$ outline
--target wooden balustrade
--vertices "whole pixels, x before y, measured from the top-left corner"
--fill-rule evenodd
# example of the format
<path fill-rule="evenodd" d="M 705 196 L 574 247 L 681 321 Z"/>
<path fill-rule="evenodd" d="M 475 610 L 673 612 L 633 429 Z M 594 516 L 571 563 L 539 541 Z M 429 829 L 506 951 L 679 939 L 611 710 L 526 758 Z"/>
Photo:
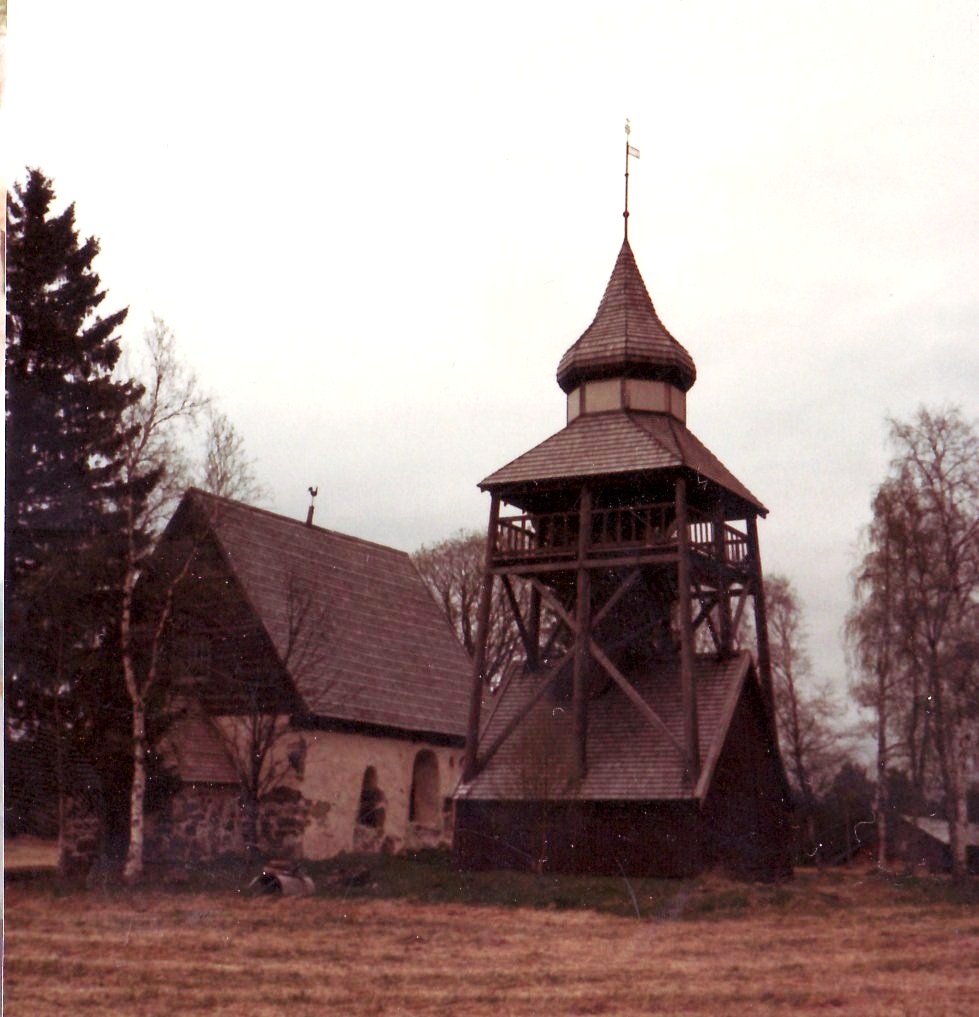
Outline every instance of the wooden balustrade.
<path fill-rule="evenodd" d="M 494 557 L 498 560 L 534 560 L 544 558 L 572 558 L 577 555 L 578 545 L 579 513 L 574 511 L 501 517 L 497 525 Z M 592 509 L 589 549 L 599 552 L 621 549 L 668 548 L 676 543 L 675 508 L 672 503 L 655 503 L 632 506 Z M 712 559 L 716 558 L 715 524 L 711 518 L 691 510 L 689 518 L 690 546 L 694 552 Z M 723 560 L 728 564 L 741 565 L 748 556 L 747 538 L 743 532 L 723 524 Z"/>

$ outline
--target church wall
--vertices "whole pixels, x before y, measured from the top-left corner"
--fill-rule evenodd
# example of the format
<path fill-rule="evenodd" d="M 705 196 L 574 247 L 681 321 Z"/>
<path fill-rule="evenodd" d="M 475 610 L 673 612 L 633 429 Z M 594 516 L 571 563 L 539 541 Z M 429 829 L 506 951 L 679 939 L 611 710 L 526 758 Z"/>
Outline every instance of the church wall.
<path fill-rule="evenodd" d="M 208 863 L 223 857 L 241 856 L 245 851 L 241 828 L 238 787 L 225 785 L 183 784 L 159 811 L 146 814 L 145 857 L 146 862 L 173 865 L 188 865 Z"/>
<path fill-rule="evenodd" d="M 259 809 L 258 846 L 265 857 L 320 860 L 345 852 L 390 852 L 451 845 L 453 812 L 446 805 L 455 790 L 462 760 L 463 747 L 445 747 L 426 742 L 333 731 L 288 730 L 274 745 L 269 763 L 282 778 L 263 794 Z M 186 780 L 160 811 L 147 818 L 147 861 L 174 864 L 206 863 L 222 857 L 244 854 L 242 797 L 238 785 L 197 783 Z M 372 767 L 378 795 L 367 822 L 360 822 L 365 772 Z M 237 720 L 224 716 L 216 721 L 230 741 Z M 412 807 L 413 776 L 418 789 Z"/>
<path fill-rule="evenodd" d="M 350 851 L 390 851 L 450 845 L 452 836 L 452 813 L 446 806 L 459 779 L 463 748 L 439 746 L 425 742 L 341 732 L 321 731 L 303 733 L 306 749 L 301 791 L 308 806 L 308 820 L 302 839 L 303 856 L 314 861 Z M 412 777 L 420 753 L 430 753 L 437 762 L 437 782 L 428 789 L 430 801 L 416 801 L 418 815 L 412 820 Z M 377 826 L 358 822 L 365 771 L 373 766 L 380 797 L 376 809 L 383 809 L 383 821 Z M 422 782 L 432 774 L 432 768 L 421 767 Z"/>

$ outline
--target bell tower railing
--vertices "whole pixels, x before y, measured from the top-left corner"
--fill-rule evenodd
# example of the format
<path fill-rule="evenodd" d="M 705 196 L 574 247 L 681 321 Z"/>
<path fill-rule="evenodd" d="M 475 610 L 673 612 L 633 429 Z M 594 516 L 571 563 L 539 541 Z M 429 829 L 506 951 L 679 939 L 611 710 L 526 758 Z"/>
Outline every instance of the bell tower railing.
<path fill-rule="evenodd" d="M 577 509 L 571 511 L 501 516 L 497 522 L 492 553 L 493 565 L 524 562 L 574 560 L 579 552 L 580 513 Z M 630 550 L 672 552 L 678 547 L 675 505 L 670 502 L 640 504 L 610 508 L 594 508 L 591 513 L 591 533 L 586 545 L 590 554 L 619 553 Z M 736 566 L 741 565 L 748 559 L 748 534 L 725 523 L 719 523 L 707 515 L 689 509 L 687 530 L 688 545 L 693 552 L 705 558 Z"/>

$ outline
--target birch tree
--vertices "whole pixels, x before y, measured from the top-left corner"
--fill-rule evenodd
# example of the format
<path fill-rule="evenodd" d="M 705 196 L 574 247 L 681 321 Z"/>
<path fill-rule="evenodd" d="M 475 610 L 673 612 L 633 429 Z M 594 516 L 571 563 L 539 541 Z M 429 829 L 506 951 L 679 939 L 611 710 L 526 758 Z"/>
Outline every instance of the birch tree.
<path fill-rule="evenodd" d="M 172 558 L 160 569 L 159 600 L 137 613 L 136 586 L 149 560 L 153 540 L 187 484 L 190 472 L 185 446 L 187 428 L 195 425 L 208 404 L 192 375 L 178 357 L 173 332 L 157 318 L 143 338 L 147 364 L 143 396 L 127 411 L 125 431 L 128 437 L 123 459 L 121 504 L 125 531 L 124 561 L 120 599 L 119 638 L 123 678 L 131 709 L 133 775 L 130 796 L 130 832 L 122 878 L 128 883 L 138 882 L 143 873 L 144 811 L 147 781 L 148 709 L 161 677 L 160 656 L 166 632 L 172 616 L 174 592 L 190 568 L 193 555 L 186 552 L 179 561 Z"/>
<path fill-rule="evenodd" d="M 858 704 L 873 711 L 876 752 L 874 808 L 877 840 L 876 859 L 878 870 L 886 869 L 888 854 L 889 769 L 895 756 L 891 729 L 895 721 L 898 677 L 894 651 L 898 636 L 896 627 L 897 615 L 892 578 L 894 567 L 892 552 L 891 520 L 895 509 L 895 492 L 884 484 L 874 497 L 874 519 L 868 531 L 868 549 L 853 578 L 855 604 L 846 619 L 845 632 L 852 660 L 859 676 L 850 686 Z"/>
<path fill-rule="evenodd" d="M 937 774 L 944 794 L 954 873 L 960 876 L 966 873 L 967 799 L 970 781 L 976 778 L 979 731 L 979 436 L 957 409 L 930 411 L 923 408 L 908 422 L 890 421 L 890 439 L 894 452 L 888 475 L 875 496 L 867 551 L 859 569 L 850 629 L 862 678 L 874 682 L 875 667 L 887 679 L 886 694 L 866 697 L 877 714 L 878 729 L 890 734 L 895 751 L 901 754 L 920 795 L 930 766 Z"/>

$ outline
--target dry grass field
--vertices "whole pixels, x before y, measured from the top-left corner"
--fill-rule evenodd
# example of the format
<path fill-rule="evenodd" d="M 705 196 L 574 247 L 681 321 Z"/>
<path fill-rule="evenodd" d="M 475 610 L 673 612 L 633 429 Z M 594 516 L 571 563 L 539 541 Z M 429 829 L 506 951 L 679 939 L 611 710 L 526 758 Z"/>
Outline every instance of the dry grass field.
<path fill-rule="evenodd" d="M 58 846 L 56 841 L 46 840 L 26 835 L 4 841 L 4 869 L 17 871 L 27 869 L 53 869 L 58 863 Z"/>
<path fill-rule="evenodd" d="M 231 889 L 65 890 L 49 878 L 11 879 L 6 890 L 5 1013 L 10 1017 L 47 1017 L 90 1013 L 118 1017 L 183 1014 L 255 1017 L 323 1015 L 482 1015 L 665 1014 L 676 1015 L 855 1014 L 864 1017 L 979 1014 L 979 912 L 974 888 L 962 895 L 934 882 L 891 883 L 864 873 L 804 874 L 782 887 L 746 887 L 713 879 L 637 888 L 622 915 L 557 906 L 530 908 L 373 897 L 247 898 Z"/>

